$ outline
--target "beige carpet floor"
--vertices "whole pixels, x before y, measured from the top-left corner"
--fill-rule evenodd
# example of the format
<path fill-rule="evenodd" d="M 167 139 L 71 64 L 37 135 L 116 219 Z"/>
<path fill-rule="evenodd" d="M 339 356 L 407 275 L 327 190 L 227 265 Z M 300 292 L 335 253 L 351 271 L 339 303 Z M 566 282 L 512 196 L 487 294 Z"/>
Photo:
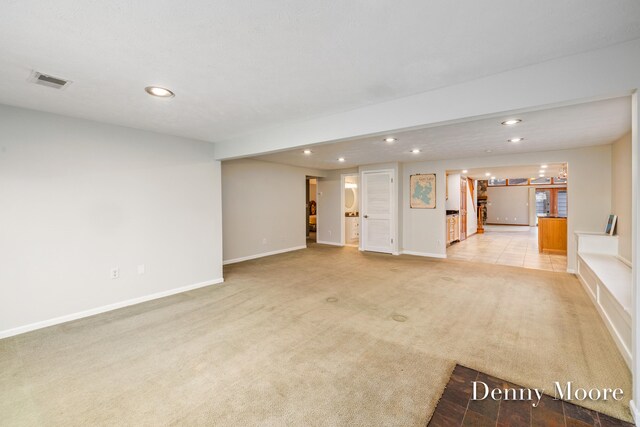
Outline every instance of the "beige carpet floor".
<path fill-rule="evenodd" d="M 629 421 L 630 376 L 623 360 L 578 280 L 569 274 L 459 261 L 360 253 L 355 249 L 314 245 L 309 249 L 225 267 L 225 283 L 91 317 L 0 341 L 0 425 L 28 425 L 282 425 L 425 426 L 456 362 L 524 386 L 551 389 L 554 381 L 572 381 L 575 387 L 623 387 L 625 401 L 583 402 L 585 406 Z M 392 319 L 395 315 L 407 316 L 403 323 Z"/>

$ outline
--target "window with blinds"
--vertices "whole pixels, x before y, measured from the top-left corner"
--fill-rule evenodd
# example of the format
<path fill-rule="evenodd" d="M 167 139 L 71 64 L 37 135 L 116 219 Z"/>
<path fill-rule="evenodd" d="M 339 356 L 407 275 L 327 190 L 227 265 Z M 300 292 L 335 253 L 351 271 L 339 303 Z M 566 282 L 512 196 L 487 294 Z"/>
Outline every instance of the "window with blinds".
<path fill-rule="evenodd" d="M 559 190 L 557 194 L 557 215 L 561 217 L 567 217 L 568 213 L 567 202 L 567 191 L 565 190 Z"/>

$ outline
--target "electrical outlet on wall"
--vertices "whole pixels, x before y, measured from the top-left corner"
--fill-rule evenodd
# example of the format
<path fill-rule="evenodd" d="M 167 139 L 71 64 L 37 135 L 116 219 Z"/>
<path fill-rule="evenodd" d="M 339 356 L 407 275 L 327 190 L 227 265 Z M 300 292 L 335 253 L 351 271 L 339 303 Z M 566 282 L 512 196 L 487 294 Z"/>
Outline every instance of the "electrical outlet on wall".
<path fill-rule="evenodd" d="M 117 267 L 115 267 L 110 270 L 110 277 L 111 279 L 115 279 L 119 278 L 119 268 Z"/>
<path fill-rule="evenodd" d="M 145 273 L 145 266 L 144 264 L 140 264 L 140 266 L 139 264 L 137 268 L 138 274 L 140 274 L 141 275 Z"/>
<path fill-rule="evenodd" d="M 262 240 L 262 244 L 265 245 L 267 244 L 267 238 L 263 238 Z"/>

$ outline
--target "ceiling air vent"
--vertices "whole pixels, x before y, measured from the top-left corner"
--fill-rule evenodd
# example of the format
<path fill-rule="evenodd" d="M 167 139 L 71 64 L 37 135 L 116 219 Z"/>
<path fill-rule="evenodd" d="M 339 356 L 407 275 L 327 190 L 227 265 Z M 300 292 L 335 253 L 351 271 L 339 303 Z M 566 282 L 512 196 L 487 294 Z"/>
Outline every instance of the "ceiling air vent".
<path fill-rule="evenodd" d="M 33 83 L 37 84 L 57 89 L 62 89 L 69 85 L 71 81 L 34 71 L 30 79 Z"/>

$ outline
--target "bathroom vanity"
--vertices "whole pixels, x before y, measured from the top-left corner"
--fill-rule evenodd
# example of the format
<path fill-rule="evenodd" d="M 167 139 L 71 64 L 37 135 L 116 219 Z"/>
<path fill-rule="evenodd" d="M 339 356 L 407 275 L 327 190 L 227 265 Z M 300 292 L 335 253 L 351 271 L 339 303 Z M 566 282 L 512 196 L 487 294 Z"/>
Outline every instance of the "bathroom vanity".
<path fill-rule="evenodd" d="M 358 213 L 347 213 L 345 216 L 345 233 L 346 243 L 353 243 L 359 241 L 359 217 Z"/>

